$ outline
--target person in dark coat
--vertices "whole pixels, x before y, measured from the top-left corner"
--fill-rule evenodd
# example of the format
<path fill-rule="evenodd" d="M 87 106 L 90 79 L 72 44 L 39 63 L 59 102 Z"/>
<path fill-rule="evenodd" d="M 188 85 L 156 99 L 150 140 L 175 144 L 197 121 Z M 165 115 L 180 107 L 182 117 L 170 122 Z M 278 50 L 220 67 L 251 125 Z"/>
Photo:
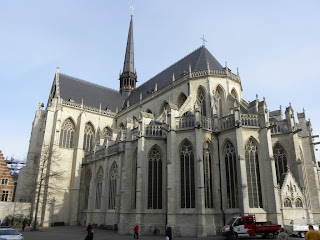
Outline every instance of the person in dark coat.
<path fill-rule="evenodd" d="M 236 236 L 233 229 L 233 226 L 230 226 L 230 229 L 228 237 L 229 240 L 237 240 Z"/>
<path fill-rule="evenodd" d="M 172 240 L 172 229 L 169 225 L 166 230 L 166 236 L 169 237 L 169 240 Z"/>
<path fill-rule="evenodd" d="M 90 229 L 88 234 L 84 240 L 93 240 L 93 234 L 94 232 L 92 228 Z"/>
<path fill-rule="evenodd" d="M 27 221 L 28 220 L 24 219 L 22 225 L 22 230 L 24 233 L 24 231 Z"/>
<path fill-rule="evenodd" d="M 92 226 L 89 222 L 89 226 L 88 224 L 86 231 L 87 230 L 88 233 L 90 233 L 91 228 L 92 230 Z"/>

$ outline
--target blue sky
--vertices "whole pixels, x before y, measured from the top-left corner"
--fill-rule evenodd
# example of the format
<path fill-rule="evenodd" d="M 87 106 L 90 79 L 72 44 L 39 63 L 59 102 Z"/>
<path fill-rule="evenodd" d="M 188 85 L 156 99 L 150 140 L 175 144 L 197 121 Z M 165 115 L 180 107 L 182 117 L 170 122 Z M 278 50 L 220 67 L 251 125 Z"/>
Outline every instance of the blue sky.
<path fill-rule="evenodd" d="M 320 1 L 284 1 L 243 1 L 183 0 L 172 1 L 167 0 L 155 1 L 138 0 L 133 2 L 135 7 L 134 17 L 135 65 L 138 75 L 138 86 L 164 69 L 202 45 L 200 38 L 204 35 L 207 41 L 206 47 L 223 66 L 226 61 L 234 73 L 239 68 L 243 89 L 243 98 L 251 102 L 257 94 L 261 100 L 265 96 L 269 110 L 277 110 L 281 104 L 283 109 L 291 103 L 295 113 L 305 108 L 307 118 L 311 119 L 315 135 L 320 133 L 320 107 L 319 103 L 320 71 Z M 1 127 L 0 148 L 5 156 L 15 156 L 21 159 L 26 157 L 33 118 L 39 102 L 46 104 L 56 68 L 60 66 L 60 72 L 114 89 L 119 89 L 118 75 L 123 66 L 124 56 L 130 18 L 130 9 L 131 1 L 99 1 L 69 0 L 23 1 L 1 0 L 0 5 L 0 27 L 1 31 L 0 50 L 0 78 L 1 84 L 0 105 L 2 114 L 0 119 Z M 320 144 L 317 154 L 319 160 Z"/>

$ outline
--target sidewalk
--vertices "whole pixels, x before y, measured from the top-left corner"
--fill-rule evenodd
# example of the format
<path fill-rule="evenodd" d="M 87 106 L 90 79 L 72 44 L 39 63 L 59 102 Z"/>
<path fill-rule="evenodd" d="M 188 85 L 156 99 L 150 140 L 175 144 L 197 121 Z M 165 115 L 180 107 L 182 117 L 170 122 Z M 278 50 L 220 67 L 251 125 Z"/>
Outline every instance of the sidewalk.
<path fill-rule="evenodd" d="M 62 227 L 57 227 L 39 228 L 39 231 L 31 231 L 31 228 L 26 227 L 25 232 L 21 232 L 21 229 L 16 229 L 22 233 L 25 240 L 83 240 L 86 236 L 86 232 L 84 227 L 78 227 L 60 226 Z M 110 230 L 98 229 L 94 228 L 94 240 L 100 240 L 123 239 L 133 239 L 133 235 L 121 235 L 114 231 Z M 175 239 L 183 240 L 210 239 L 221 240 L 225 240 L 225 238 L 221 236 L 210 236 L 205 238 L 185 237 L 180 237 Z M 139 236 L 139 239 L 165 240 L 165 235 L 158 235 L 156 236 Z"/>

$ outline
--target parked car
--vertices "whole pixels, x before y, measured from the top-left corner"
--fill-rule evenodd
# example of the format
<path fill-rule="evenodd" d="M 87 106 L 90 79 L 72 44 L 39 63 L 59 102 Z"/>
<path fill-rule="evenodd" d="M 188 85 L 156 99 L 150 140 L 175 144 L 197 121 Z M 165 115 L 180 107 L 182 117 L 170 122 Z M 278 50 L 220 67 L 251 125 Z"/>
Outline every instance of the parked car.
<path fill-rule="evenodd" d="M 10 227 L 2 228 L 4 227 L 0 228 L 0 240 L 24 240 L 23 236 L 16 230 Z"/>

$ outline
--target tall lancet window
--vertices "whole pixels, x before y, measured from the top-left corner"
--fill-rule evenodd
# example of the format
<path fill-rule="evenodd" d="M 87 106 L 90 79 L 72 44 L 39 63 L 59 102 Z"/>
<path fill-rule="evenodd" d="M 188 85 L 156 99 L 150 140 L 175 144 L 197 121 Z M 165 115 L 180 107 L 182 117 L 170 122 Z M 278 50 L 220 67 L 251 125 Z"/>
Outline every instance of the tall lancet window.
<path fill-rule="evenodd" d="M 94 143 L 94 137 L 95 135 L 93 126 L 89 123 L 88 122 L 85 126 L 84 135 L 83 150 L 85 150 L 87 152 L 91 152 L 93 151 Z"/>
<path fill-rule="evenodd" d="M 206 142 L 204 146 L 203 153 L 203 162 L 204 180 L 205 200 L 205 207 L 208 208 L 214 208 L 213 194 L 213 190 L 212 165 L 211 154 L 210 152 L 208 143 Z"/>
<path fill-rule="evenodd" d="M 136 197 L 137 179 L 137 151 L 136 149 L 133 155 L 132 168 L 132 178 L 131 185 L 132 183 L 131 190 L 131 207 L 132 209 L 136 209 Z"/>
<path fill-rule="evenodd" d="M 239 200 L 238 181 L 237 174 L 236 155 L 235 150 L 233 144 L 229 141 L 227 141 L 224 147 L 225 161 L 226 176 L 227 192 L 227 204 L 228 208 L 239 208 Z"/>
<path fill-rule="evenodd" d="M 118 167 L 117 165 L 114 161 L 113 163 L 110 170 L 109 190 L 109 209 L 115 209 L 116 207 L 116 189 L 117 185 Z"/>
<path fill-rule="evenodd" d="M 192 147 L 190 142 L 189 141 L 185 141 L 182 145 L 181 151 L 180 154 L 180 166 L 181 172 L 180 170 L 181 180 L 181 208 L 195 208 L 195 183 L 194 162 L 194 155 Z"/>
<path fill-rule="evenodd" d="M 281 177 L 282 174 L 287 172 L 287 156 L 286 152 L 282 146 L 278 143 L 274 146 L 273 153 L 275 160 L 276 171 L 277 177 L 278 184 Z"/>
<path fill-rule="evenodd" d="M 88 209 L 88 203 L 90 191 L 90 187 L 91 179 L 92 175 L 90 169 L 87 173 L 85 181 L 85 185 L 84 200 L 84 209 Z"/>
<path fill-rule="evenodd" d="M 74 137 L 75 127 L 74 123 L 73 122 L 69 117 L 68 119 L 66 119 L 62 125 L 60 133 L 60 141 L 59 146 L 65 148 L 73 148 Z"/>
<path fill-rule="evenodd" d="M 97 173 L 96 180 L 96 202 L 95 207 L 96 209 L 100 209 L 101 208 L 101 204 L 102 188 L 103 171 L 102 167 L 100 167 Z"/>
<path fill-rule="evenodd" d="M 259 167 L 258 150 L 256 144 L 252 141 L 254 140 L 250 138 L 245 147 L 246 170 L 247 174 L 248 193 L 249 197 L 249 207 L 254 208 L 263 208 L 262 197 L 261 185 L 260 178 L 260 172 Z"/>
<path fill-rule="evenodd" d="M 199 101 L 201 109 L 201 114 L 204 116 L 206 116 L 206 107 L 205 94 L 202 88 L 199 88 L 197 98 L 198 102 Z"/>
<path fill-rule="evenodd" d="M 148 208 L 151 209 L 162 209 L 162 156 L 160 152 L 157 147 L 153 147 L 150 152 L 148 158 L 149 158 L 148 183 Z"/>

